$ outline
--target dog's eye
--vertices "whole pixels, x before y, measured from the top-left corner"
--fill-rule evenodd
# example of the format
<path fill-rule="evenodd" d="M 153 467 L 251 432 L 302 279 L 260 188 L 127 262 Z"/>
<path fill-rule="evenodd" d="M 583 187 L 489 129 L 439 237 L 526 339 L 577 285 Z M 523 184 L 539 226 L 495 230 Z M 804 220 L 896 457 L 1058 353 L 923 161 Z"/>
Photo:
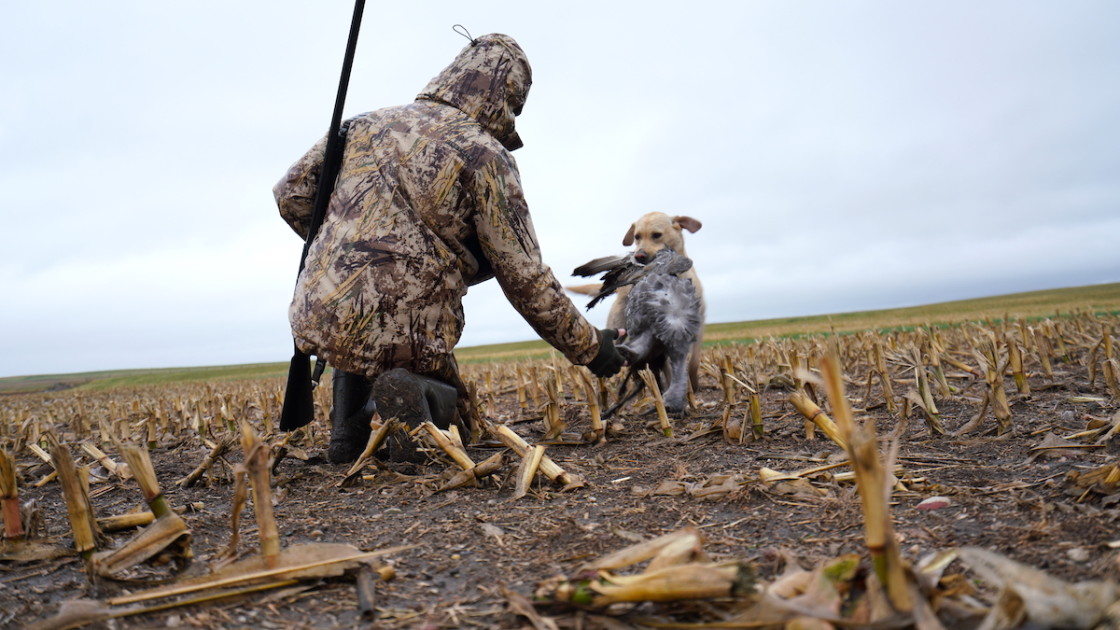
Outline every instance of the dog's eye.
<path fill-rule="evenodd" d="M 656 240 L 656 239 L 660 239 L 662 237 L 662 233 L 660 232 L 653 232 L 651 235 L 652 238 Z"/>

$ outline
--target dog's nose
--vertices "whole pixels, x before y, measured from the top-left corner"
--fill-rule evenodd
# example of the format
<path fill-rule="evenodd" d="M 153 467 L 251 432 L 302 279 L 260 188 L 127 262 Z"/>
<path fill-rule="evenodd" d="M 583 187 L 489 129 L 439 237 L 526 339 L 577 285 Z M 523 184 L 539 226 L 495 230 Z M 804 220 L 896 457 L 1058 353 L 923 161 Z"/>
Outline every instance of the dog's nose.
<path fill-rule="evenodd" d="M 647 263 L 650 257 L 648 253 L 643 250 L 637 250 L 633 255 L 633 259 L 637 262 L 641 264 Z"/>

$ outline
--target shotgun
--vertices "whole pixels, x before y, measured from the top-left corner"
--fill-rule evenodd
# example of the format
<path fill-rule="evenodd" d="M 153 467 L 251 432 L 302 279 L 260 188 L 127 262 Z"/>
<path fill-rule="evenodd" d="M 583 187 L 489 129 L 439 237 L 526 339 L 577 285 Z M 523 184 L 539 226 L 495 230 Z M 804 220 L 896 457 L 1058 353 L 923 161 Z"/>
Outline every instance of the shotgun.
<path fill-rule="evenodd" d="M 365 0 L 356 0 L 336 99 L 328 133 L 324 159 L 310 224 L 299 263 L 299 273 L 303 270 L 309 248 L 323 220 L 341 163 L 345 132 L 341 121 Z M 290 431 L 306 425 L 312 421 L 314 416 L 313 388 L 310 364 L 310 355 L 301 351 L 293 339 L 294 352 L 290 363 L 279 425 L 281 430 Z"/>

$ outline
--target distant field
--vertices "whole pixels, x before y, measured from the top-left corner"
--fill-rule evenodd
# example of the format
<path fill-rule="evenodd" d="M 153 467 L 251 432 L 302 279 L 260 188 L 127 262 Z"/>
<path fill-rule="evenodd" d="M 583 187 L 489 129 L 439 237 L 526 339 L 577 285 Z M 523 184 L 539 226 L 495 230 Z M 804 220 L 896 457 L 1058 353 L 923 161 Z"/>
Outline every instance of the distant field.
<path fill-rule="evenodd" d="M 1120 283 L 1105 284 L 1004 295 L 903 308 L 739 322 L 708 324 L 705 329 L 705 344 L 745 342 L 761 338 L 834 332 L 839 333 L 912 327 L 927 324 L 937 325 L 964 321 L 1018 319 L 1038 319 L 1068 315 L 1075 312 L 1120 313 Z M 281 377 L 287 373 L 288 361 L 274 363 L 209 367 L 132 370 L 0 378 L 0 395 L 43 391 L 53 388 L 103 389 L 187 381 L 207 381 Z M 546 357 L 554 351 L 541 340 L 461 348 L 455 352 L 461 363 L 473 363 Z"/>
<path fill-rule="evenodd" d="M 1112 283 L 1005 295 L 939 303 L 913 307 L 732 323 L 711 324 L 705 328 L 705 340 L 711 342 L 724 340 L 729 341 L 801 334 L 889 329 L 967 321 L 1015 319 L 1041 319 L 1079 312 L 1108 313 L 1120 313 L 1120 283 Z"/>
<path fill-rule="evenodd" d="M 0 378 L 0 395 L 44 391 L 52 389 L 73 387 L 92 390 L 197 381 L 221 381 L 286 376 L 289 361 L 274 363 L 203 367 L 122 370 L 54 375 L 46 375 Z"/>
<path fill-rule="evenodd" d="M 927 324 L 944 324 L 965 321 L 1017 319 L 1041 319 L 1079 312 L 1120 313 L 1120 283 L 1112 283 L 996 296 L 902 308 L 738 322 L 707 324 L 703 337 L 706 345 L 724 342 L 743 342 L 761 338 L 834 332 L 839 333 L 912 327 Z M 553 351 L 543 341 L 530 341 L 459 349 L 456 353 L 461 363 L 542 357 Z"/>

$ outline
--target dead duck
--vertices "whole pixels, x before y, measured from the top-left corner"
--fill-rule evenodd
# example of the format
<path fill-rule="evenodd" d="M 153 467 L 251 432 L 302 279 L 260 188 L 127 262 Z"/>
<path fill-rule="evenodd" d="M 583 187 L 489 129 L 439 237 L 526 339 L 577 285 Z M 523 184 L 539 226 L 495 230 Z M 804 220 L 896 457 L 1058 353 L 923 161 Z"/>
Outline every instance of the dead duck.
<path fill-rule="evenodd" d="M 682 414 L 687 404 L 688 373 L 687 368 L 689 353 L 699 334 L 702 324 L 700 300 L 691 281 L 677 276 L 691 269 L 692 260 L 667 249 L 659 252 L 643 265 L 629 256 L 613 256 L 596 259 L 576 268 L 573 275 L 588 276 L 603 273 L 602 286 L 586 307 L 591 307 L 623 286 L 632 285 L 625 309 L 627 337 L 617 347 L 628 363 L 629 369 L 619 389 L 616 402 L 603 413 L 608 418 L 641 391 L 643 384 L 637 373 L 648 366 L 658 378 L 667 411 L 674 414 Z M 664 375 L 669 377 L 669 388 L 664 387 Z M 636 384 L 630 392 L 630 382 Z"/>

